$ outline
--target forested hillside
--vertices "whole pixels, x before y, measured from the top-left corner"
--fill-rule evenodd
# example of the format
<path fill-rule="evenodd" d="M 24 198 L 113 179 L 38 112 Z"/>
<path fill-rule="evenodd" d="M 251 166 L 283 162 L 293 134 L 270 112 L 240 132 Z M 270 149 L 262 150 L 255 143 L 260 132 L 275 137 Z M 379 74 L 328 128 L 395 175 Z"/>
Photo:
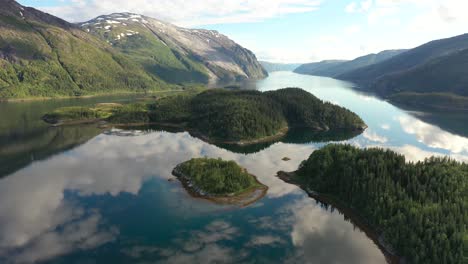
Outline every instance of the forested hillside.
<path fill-rule="evenodd" d="M 468 49 L 464 49 L 432 60 L 424 64 L 405 71 L 386 75 L 378 79 L 373 86 L 375 91 L 380 94 L 385 95 L 393 94 L 403 92 L 428 93 L 448 93 L 468 97 Z"/>
<path fill-rule="evenodd" d="M 76 25 L 35 9 L 23 6 L 12 0 L 0 0 L 0 99 L 83 96 L 124 92 L 149 92 L 164 89 L 175 89 L 195 83 L 202 84 L 264 78 L 267 74 L 251 51 L 242 47 L 227 37 L 215 31 L 185 29 L 151 18 L 129 13 L 120 13 L 107 16 L 101 16 L 89 22 Z"/>
<path fill-rule="evenodd" d="M 87 121 L 105 120 L 112 123 L 128 124 L 133 123 L 149 123 L 170 124 L 185 128 L 210 141 L 233 143 L 245 143 L 268 139 L 284 135 L 289 127 L 296 127 L 309 128 L 315 131 L 363 131 L 366 127 L 365 122 L 354 113 L 346 109 L 320 100 L 311 94 L 298 88 L 288 88 L 264 93 L 257 91 L 232 91 L 221 89 L 212 89 L 200 93 L 188 92 L 175 96 L 161 98 L 151 103 L 142 103 L 123 105 L 107 104 L 90 107 L 70 107 L 58 109 L 44 116 L 44 120 L 51 123 L 73 123 Z"/>
<path fill-rule="evenodd" d="M 294 72 L 297 73 L 302 74 L 306 74 L 320 76 L 328 76 L 329 74 L 329 70 L 347 61 L 345 60 L 325 60 L 323 61 L 305 64 L 303 64 L 295 69 Z"/>
<path fill-rule="evenodd" d="M 377 64 L 362 68 L 337 76 L 340 79 L 353 81 L 364 86 L 370 86 L 379 78 L 385 75 L 409 70 L 420 65 L 422 65 L 434 59 L 468 48 L 468 34 L 462 35 L 450 38 L 432 41 L 423 45 L 407 51 L 401 54 Z"/>
<path fill-rule="evenodd" d="M 314 128 L 317 130 L 338 130 L 342 129 L 361 130 L 365 125 L 361 118 L 359 116 L 347 109 L 331 103 L 322 101 L 310 93 L 298 88 L 288 88 L 265 92 L 267 96 L 272 98 L 281 105 L 283 113 L 287 120 L 290 127 L 305 127 Z"/>
<path fill-rule="evenodd" d="M 387 50 L 374 54 L 370 54 L 356 58 L 356 59 L 348 61 L 342 61 L 339 63 L 335 63 L 331 65 L 313 63 L 301 65 L 295 72 L 303 74 L 307 74 L 312 75 L 330 77 L 335 77 L 357 69 L 378 63 L 382 62 L 406 51 L 407 50 Z"/>
<path fill-rule="evenodd" d="M 55 17 L 31 8 L 24 7 L 11 0 L 1 0 L 0 19 L 0 89 L 0 98 L 45 97 L 88 95 L 124 91 L 134 91 L 143 92 L 161 89 L 165 83 L 147 74 L 142 67 L 132 61 L 126 56 L 115 51 L 111 46 L 84 32 L 75 26 Z"/>
<path fill-rule="evenodd" d="M 302 64 L 292 63 L 276 63 L 264 61 L 260 61 L 261 65 L 264 67 L 267 72 L 286 71 L 293 71 L 301 65 Z"/>
<path fill-rule="evenodd" d="M 389 150 L 375 149 L 361 149 L 348 145 L 329 145 L 312 153 L 308 160 L 303 162 L 296 174 L 303 187 L 331 197 L 353 209 L 365 220 L 381 234 L 387 243 L 410 263 L 438 264 L 443 263 L 468 263 L 468 165 L 445 158 L 429 158 L 422 162 L 412 163 L 406 162 L 405 157 Z"/>

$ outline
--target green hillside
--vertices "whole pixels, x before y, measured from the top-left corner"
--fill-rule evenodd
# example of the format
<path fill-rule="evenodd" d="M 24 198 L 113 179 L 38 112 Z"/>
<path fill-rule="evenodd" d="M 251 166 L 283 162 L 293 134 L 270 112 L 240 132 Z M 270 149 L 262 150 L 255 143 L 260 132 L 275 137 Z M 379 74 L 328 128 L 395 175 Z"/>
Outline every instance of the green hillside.
<path fill-rule="evenodd" d="M 261 65 L 264 67 L 267 72 L 286 71 L 293 71 L 300 66 L 301 66 L 301 64 L 293 63 L 276 63 L 264 61 L 260 61 Z"/>
<path fill-rule="evenodd" d="M 79 24 L 80 28 L 91 34 L 112 45 L 115 49 L 124 53 L 141 65 L 148 72 L 156 77 L 172 83 L 212 83 L 220 81 L 227 82 L 248 79 L 264 78 L 267 74 L 253 53 L 216 31 L 201 29 L 194 29 L 184 28 L 153 18 L 142 15 L 130 13 L 114 13 L 107 15 L 102 15 L 89 21 Z"/>
<path fill-rule="evenodd" d="M 332 69 L 337 66 L 342 64 L 343 63 L 347 61 L 343 60 L 323 60 L 325 61 L 316 62 L 312 63 L 304 64 L 298 67 L 294 70 L 295 73 L 304 74 L 314 75 L 319 76 L 327 76 L 328 72 L 328 70 Z"/>
<path fill-rule="evenodd" d="M 298 88 L 288 88 L 264 93 L 257 91 L 232 91 L 220 89 L 213 89 L 198 93 L 185 93 L 178 95 L 161 98 L 151 103 L 141 103 L 125 105 L 104 104 L 88 107 L 70 107 L 58 109 L 44 116 L 45 122 L 70 124 L 84 122 L 93 122 L 103 120 L 117 124 L 152 123 L 170 125 L 186 129 L 205 140 L 217 142 L 245 144 L 277 139 L 285 134 L 288 128 L 296 127 L 309 128 L 314 131 L 363 131 L 366 127 L 365 123 L 354 113 L 344 108 L 329 103 L 323 102 L 311 94 Z"/>
<path fill-rule="evenodd" d="M 419 66 L 406 71 L 401 72 L 384 76 L 378 79 L 373 86 L 375 91 L 380 94 L 386 95 L 404 92 L 427 93 L 449 93 L 461 96 L 468 96 L 468 48 L 448 55 L 437 58 Z"/>
<path fill-rule="evenodd" d="M 457 52 L 464 49 L 468 49 L 468 34 L 462 35 L 450 38 L 432 41 L 403 53 L 380 63 L 365 67 L 336 76 L 340 79 L 352 81 L 362 85 L 366 88 L 372 89 L 372 84 L 379 78 L 386 75 L 406 71 L 429 62 L 434 59 L 448 55 L 453 52 Z"/>
<path fill-rule="evenodd" d="M 0 12 L 0 68 L 0 98 L 48 97 L 92 95 L 115 92 L 145 92 L 168 88 L 164 82 L 146 73 L 144 69 L 127 56 L 116 51 L 109 45 L 64 21 L 31 8 L 23 7 L 13 1 L 3 0 Z"/>
<path fill-rule="evenodd" d="M 382 236 L 389 248 L 393 249 L 399 255 L 405 257 L 406 263 L 435 263 L 468 263 L 468 233 L 466 224 L 468 220 L 468 165 L 445 158 L 431 158 L 415 163 L 406 162 L 405 157 L 392 151 L 379 149 L 361 149 L 348 145 L 329 145 L 312 153 L 295 174 L 297 182 L 304 188 L 326 196 L 353 210 Z"/>
<path fill-rule="evenodd" d="M 173 49 L 161 40 L 156 37 L 151 29 L 143 24 L 130 21 L 126 22 L 126 26 L 90 26 L 84 25 L 82 27 L 103 40 L 109 43 L 115 48 L 143 66 L 146 71 L 155 77 L 173 83 L 184 83 L 189 82 L 204 83 L 208 82 L 209 77 L 207 72 L 202 63 L 196 60 L 195 58 Z"/>
<path fill-rule="evenodd" d="M 295 72 L 303 74 L 315 75 L 317 76 L 334 77 L 360 68 L 379 63 L 402 53 L 407 50 L 387 50 L 376 54 L 371 54 L 359 57 L 353 60 L 347 61 L 338 61 L 338 63 L 326 64 L 328 63 L 315 63 L 305 64 L 296 69 Z"/>

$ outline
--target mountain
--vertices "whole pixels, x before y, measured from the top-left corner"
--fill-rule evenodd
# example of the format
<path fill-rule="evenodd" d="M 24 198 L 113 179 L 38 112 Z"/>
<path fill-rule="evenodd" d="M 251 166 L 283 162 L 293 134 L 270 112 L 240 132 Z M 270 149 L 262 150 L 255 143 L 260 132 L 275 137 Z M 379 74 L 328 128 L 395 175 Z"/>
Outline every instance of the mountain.
<path fill-rule="evenodd" d="M 371 54 L 359 57 L 353 60 L 349 61 L 344 61 L 331 66 L 327 65 L 327 66 L 318 68 L 314 67 L 310 67 L 307 65 L 314 65 L 314 63 L 302 65 L 300 69 L 297 69 L 297 73 L 329 77 L 335 77 L 344 73 L 358 69 L 367 66 L 379 63 L 393 57 L 406 51 L 407 50 L 387 50 L 376 54 Z"/>
<path fill-rule="evenodd" d="M 383 97 L 388 98 L 391 102 L 419 109 L 454 110 L 468 110 L 468 33 L 455 37 L 432 41 L 377 64 L 359 69 L 337 76 L 337 78 L 355 82 L 364 89 L 374 92 Z"/>
<path fill-rule="evenodd" d="M 423 45 L 407 51 L 394 57 L 380 63 L 365 67 L 339 75 L 338 78 L 355 82 L 367 88 L 373 89 L 372 86 L 378 79 L 386 75 L 403 72 L 430 62 L 430 61 L 468 48 L 468 34 L 462 35 L 450 38 L 432 41 Z"/>
<path fill-rule="evenodd" d="M 215 31 L 185 29 L 147 17 L 126 13 L 99 17 L 87 23 L 76 25 L 35 9 L 23 6 L 12 0 L 0 0 L 0 99 L 43 97 L 61 97 L 106 94 L 120 92 L 146 92 L 180 87 L 179 84 L 230 81 L 251 78 L 262 78 L 268 75 L 253 53 Z"/>
<path fill-rule="evenodd" d="M 428 93 L 449 93 L 462 96 L 468 96 L 468 48 L 463 50 L 454 52 L 431 60 L 421 65 L 419 65 L 407 70 L 388 74 L 381 77 L 376 80 L 372 87 L 378 94 L 385 95 L 403 92 Z"/>
<path fill-rule="evenodd" d="M 29 7 L 24 7 L 12 0 L 0 0 L 0 68 L 0 98 L 48 97 L 63 96 L 89 95 L 122 91 L 145 91 L 161 89 L 166 84 L 150 75 L 139 64 L 134 62 L 127 56 L 118 52 L 108 44 L 85 32 L 76 26 L 58 18 Z"/>
<path fill-rule="evenodd" d="M 200 29 L 188 29 L 176 26 L 150 17 L 129 13 L 116 13 L 109 15 L 104 15 L 78 25 L 84 30 L 100 38 L 141 64 L 149 73 L 168 82 L 204 82 L 233 81 L 245 79 L 256 79 L 266 77 L 267 73 L 260 64 L 252 52 L 242 47 L 227 37 L 215 31 Z"/>
<path fill-rule="evenodd" d="M 343 60 L 324 60 L 324 61 L 305 64 L 304 64 L 300 66 L 294 70 L 295 73 L 304 74 L 314 75 L 319 76 L 328 76 L 329 72 L 329 70 L 347 61 Z"/>
<path fill-rule="evenodd" d="M 293 71 L 300 66 L 301 66 L 301 64 L 287 63 L 275 63 L 264 61 L 260 61 L 261 64 L 267 72 L 286 71 Z"/>

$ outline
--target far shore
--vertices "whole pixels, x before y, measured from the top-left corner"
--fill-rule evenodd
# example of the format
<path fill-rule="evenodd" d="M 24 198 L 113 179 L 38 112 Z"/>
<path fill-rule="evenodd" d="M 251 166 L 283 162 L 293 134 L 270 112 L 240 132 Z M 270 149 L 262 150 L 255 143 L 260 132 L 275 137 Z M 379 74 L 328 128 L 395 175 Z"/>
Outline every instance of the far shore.
<path fill-rule="evenodd" d="M 145 92 L 124 92 L 108 93 L 92 95 L 76 96 L 68 96 L 46 97 L 37 97 L 15 98 L 0 98 L 0 102 L 19 102 L 42 101 L 57 100 L 74 99 L 79 99 L 77 100 L 83 99 L 96 98 L 100 97 L 113 96 L 136 95 L 136 96 L 140 95 L 149 96 L 158 94 L 162 93 L 173 92 L 182 92 L 187 91 L 182 89 L 176 89 L 174 90 L 165 90 Z"/>

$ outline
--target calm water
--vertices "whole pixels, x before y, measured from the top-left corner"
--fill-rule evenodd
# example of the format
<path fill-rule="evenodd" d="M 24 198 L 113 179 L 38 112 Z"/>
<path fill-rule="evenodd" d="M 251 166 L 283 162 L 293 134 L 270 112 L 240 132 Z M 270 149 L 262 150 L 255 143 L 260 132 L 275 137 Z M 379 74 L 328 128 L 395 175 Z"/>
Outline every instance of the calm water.
<path fill-rule="evenodd" d="M 336 210 L 323 207 L 296 187 L 285 183 L 275 177 L 277 170 L 292 171 L 315 150 L 323 146 L 330 137 L 300 136 L 295 135 L 290 139 L 246 150 L 230 149 L 208 144 L 183 132 L 165 132 L 155 128 L 125 131 L 116 129 L 103 131 L 93 126 L 50 128 L 38 120 L 43 113 L 60 106 L 128 100 L 121 97 L 103 97 L 83 100 L 71 100 L 0 104 L 0 232 L 0 263 L 126 263 L 130 262 L 183 263 L 369 263 L 385 263 L 385 258 L 376 245 L 361 231 Z M 463 133 L 468 123 L 463 114 L 452 129 L 443 117 L 436 118 L 424 113 L 406 112 L 376 98 L 353 91 L 350 84 L 331 79 L 278 72 L 255 84 L 261 91 L 295 86 L 306 89 L 322 99 L 344 106 L 358 113 L 370 127 L 366 132 L 345 142 L 360 146 L 380 146 L 390 148 L 406 155 L 411 160 L 419 160 L 432 155 L 450 155 L 458 160 L 468 161 L 468 139 Z M 216 205 L 206 201 L 191 198 L 177 181 L 168 181 L 174 166 L 191 158 L 200 156 L 217 157 L 236 161 L 255 175 L 270 188 L 266 197 L 250 207 L 242 208 Z M 286 155 L 291 161 L 281 161 Z"/>

